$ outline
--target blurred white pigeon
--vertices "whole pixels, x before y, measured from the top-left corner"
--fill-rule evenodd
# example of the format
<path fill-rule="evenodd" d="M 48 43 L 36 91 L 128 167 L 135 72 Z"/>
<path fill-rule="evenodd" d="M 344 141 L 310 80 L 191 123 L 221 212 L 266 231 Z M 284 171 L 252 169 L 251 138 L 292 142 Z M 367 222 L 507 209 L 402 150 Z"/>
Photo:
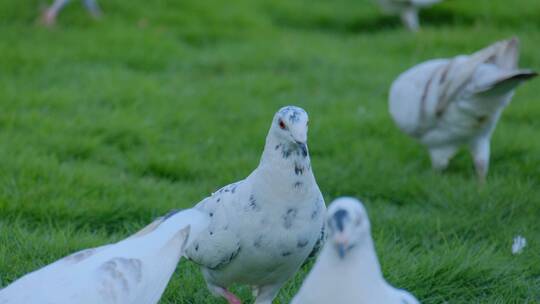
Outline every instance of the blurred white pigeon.
<path fill-rule="evenodd" d="M 81 251 L 66 257 L 40 269 L 24 276 L 0 291 L 0 304 L 6 304 L 75 304 L 153 304 L 158 302 L 179 261 L 188 242 L 208 225 L 209 219 L 206 214 L 196 210 L 187 210 L 168 215 L 155 221 L 136 234 L 118 243 Z"/>
<path fill-rule="evenodd" d="M 204 277 L 212 294 L 223 297 L 230 303 L 240 303 L 239 299 L 226 289 L 232 284 L 237 283 L 250 285 L 256 298 L 255 304 L 270 304 L 282 286 L 299 268 L 321 239 L 325 213 L 325 204 L 311 169 L 307 145 L 308 115 L 303 109 L 289 105 L 279 110 L 275 115 L 266 140 L 266 144 L 258 167 L 245 179 L 225 187 L 200 202 L 196 207 L 211 215 L 211 222 L 207 230 L 199 235 L 186 250 L 186 255 L 201 266 Z"/>
<path fill-rule="evenodd" d="M 444 170 L 460 146 L 467 145 L 474 159 L 475 169 L 481 182 L 485 181 L 488 170 L 490 151 L 490 139 L 503 110 L 510 102 L 516 87 L 538 74 L 530 70 L 518 69 L 519 43 L 517 39 L 512 39 L 498 42 L 469 56 L 460 56 L 450 59 L 441 59 L 431 60 L 414 67 L 398 77 L 391 87 L 389 102 L 391 115 L 400 129 L 407 134 L 417 139 L 429 149 L 433 167 L 438 170 Z"/>
<path fill-rule="evenodd" d="M 329 206 L 327 220 L 328 238 L 316 262 L 297 295 L 293 299 L 291 304 L 414 304 L 420 303 L 413 295 L 404 290 L 397 289 L 387 283 L 382 274 L 371 235 L 369 219 L 363 204 L 354 198 L 344 197 L 336 200 Z"/>
<path fill-rule="evenodd" d="M 401 16 L 402 21 L 407 28 L 412 31 L 418 31 L 420 28 L 418 13 L 421 8 L 427 7 L 435 4 L 443 0 L 377 0 L 382 9 L 387 13 L 392 14 L 397 14 Z"/>
<path fill-rule="evenodd" d="M 51 6 L 45 10 L 41 17 L 41 21 L 44 25 L 48 26 L 52 26 L 56 23 L 56 19 L 59 13 L 67 4 L 71 0 L 55 0 Z M 99 6 L 95 0 L 82 0 L 84 5 L 91 15 L 93 17 L 97 19 L 102 15 L 101 10 Z"/>

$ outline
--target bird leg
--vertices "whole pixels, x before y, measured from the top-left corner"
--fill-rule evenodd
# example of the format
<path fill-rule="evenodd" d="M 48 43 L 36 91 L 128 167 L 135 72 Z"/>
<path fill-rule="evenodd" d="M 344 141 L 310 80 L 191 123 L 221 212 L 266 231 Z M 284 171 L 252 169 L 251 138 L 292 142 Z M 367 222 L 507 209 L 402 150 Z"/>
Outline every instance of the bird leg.
<path fill-rule="evenodd" d="M 458 148 L 454 146 L 444 146 L 442 147 L 434 147 L 429 149 L 430 156 L 432 164 L 433 169 L 437 171 L 441 171 L 445 170 L 448 166 L 450 160 L 455 154 Z"/>
<path fill-rule="evenodd" d="M 279 284 L 263 286 L 259 286 L 258 291 L 258 293 L 254 304 L 272 304 L 272 302 L 279 292 L 280 289 L 283 284 L 284 283 L 279 283 Z"/>
<path fill-rule="evenodd" d="M 230 304 L 242 304 L 240 299 L 239 299 L 232 293 L 226 290 L 224 290 L 224 294 L 223 295 L 227 300 L 229 303 Z"/>
<path fill-rule="evenodd" d="M 41 21 L 43 25 L 47 26 L 51 26 L 55 24 L 56 23 L 56 19 L 59 12 L 69 1 L 70 0 L 55 0 L 55 2 L 47 9 L 46 9 L 41 18 Z"/>
<path fill-rule="evenodd" d="M 490 145 L 489 138 L 482 138 L 472 143 L 470 147 L 470 151 L 472 156 L 474 160 L 474 164 L 478 180 L 481 185 L 485 184 L 488 171 L 489 167 L 490 149 Z"/>
<path fill-rule="evenodd" d="M 401 17 L 401 18 L 403 22 L 410 31 L 414 32 L 418 32 L 420 28 L 420 26 L 418 18 L 418 11 L 414 8 L 407 8 L 402 12 Z"/>
<path fill-rule="evenodd" d="M 242 304 L 240 299 L 237 298 L 234 294 L 230 292 L 226 289 L 222 287 L 211 284 L 207 284 L 211 292 L 216 296 L 220 296 L 224 298 L 228 301 L 229 304 Z"/>
<path fill-rule="evenodd" d="M 96 1 L 97 0 L 83 0 L 83 2 L 85 6 L 92 16 L 93 18 L 98 19 L 100 18 L 102 14 L 99 6 Z"/>

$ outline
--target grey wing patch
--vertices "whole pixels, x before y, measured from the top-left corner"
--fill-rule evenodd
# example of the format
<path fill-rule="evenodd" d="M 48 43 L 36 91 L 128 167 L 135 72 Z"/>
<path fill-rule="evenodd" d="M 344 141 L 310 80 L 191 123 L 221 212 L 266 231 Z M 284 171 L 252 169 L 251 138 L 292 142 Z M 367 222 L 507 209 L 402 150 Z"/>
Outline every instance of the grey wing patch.
<path fill-rule="evenodd" d="M 96 248 L 91 248 L 93 249 L 88 249 L 77 252 L 68 256 L 62 259 L 66 262 L 69 262 L 75 264 L 80 262 L 88 258 L 93 255 L 94 255 L 97 250 Z"/>
<path fill-rule="evenodd" d="M 97 253 L 110 246 L 111 245 L 105 245 L 97 247 L 88 249 L 81 250 L 63 258 L 63 259 L 59 260 L 59 262 L 65 262 L 75 264 L 83 261 L 93 256 Z"/>
<path fill-rule="evenodd" d="M 99 279 L 100 283 L 99 290 L 101 297 L 108 302 L 115 302 L 129 297 L 130 291 L 132 292 L 137 289 L 138 285 L 142 280 L 142 263 L 139 259 L 125 258 L 114 258 L 100 265 L 98 272 Z"/>

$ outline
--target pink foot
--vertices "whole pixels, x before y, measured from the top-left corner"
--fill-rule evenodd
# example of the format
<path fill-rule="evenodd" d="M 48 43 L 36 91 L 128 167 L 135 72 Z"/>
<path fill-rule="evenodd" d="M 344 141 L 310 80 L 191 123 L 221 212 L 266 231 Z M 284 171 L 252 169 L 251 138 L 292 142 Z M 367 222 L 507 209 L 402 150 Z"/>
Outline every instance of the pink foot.
<path fill-rule="evenodd" d="M 42 25 L 46 26 L 50 26 L 48 27 L 55 25 L 56 21 L 56 14 L 54 11 L 50 10 L 46 10 L 42 15 L 40 19 Z"/>
<path fill-rule="evenodd" d="M 240 299 L 237 298 L 234 294 L 230 292 L 225 290 L 224 295 L 224 296 L 230 304 L 242 304 Z"/>

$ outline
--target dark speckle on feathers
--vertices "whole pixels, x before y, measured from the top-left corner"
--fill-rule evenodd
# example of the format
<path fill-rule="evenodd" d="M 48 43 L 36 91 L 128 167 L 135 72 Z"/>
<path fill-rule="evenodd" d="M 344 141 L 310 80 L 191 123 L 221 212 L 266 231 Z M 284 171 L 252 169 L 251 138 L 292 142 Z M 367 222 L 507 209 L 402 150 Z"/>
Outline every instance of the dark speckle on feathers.
<path fill-rule="evenodd" d="M 303 184 L 304 183 L 297 181 L 299 182 L 295 182 L 293 185 L 293 187 L 297 189 L 298 188 L 300 188 Z"/>
<path fill-rule="evenodd" d="M 211 269 L 218 269 L 225 265 L 229 264 L 233 259 L 237 256 L 241 249 L 241 247 L 238 247 L 236 251 L 235 251 L 229 256 L 225 259 L 219 262 L 219 264 L 214 267 L 210 268 Z"/>
<path fill-rule="evenodd" d="M 249 198 L 248 209 L 251 210 L 256 211 L 260 211 L 260 206 L 258 205 L 256 200 L 253 194 L 251 194 Z"/>
<path fill-rule="evenodd" d="M 289 158 L 292 152 L 292 150 L 291 149 L 287 149 L 283 148 L 282 151 L 282 157 L 285 158 Z"/>
<path fill-rule="evenodd" d="M 307 157 L 308 154 L 307 147 L 305 144 L 301 144 L 303 145 L 300 145 L 300 149 L 302 153 L 302 155 L 304 158 Z"/>
<path fill-rule="evenodd" d="M 489 116 L 485 115 L 483 116 L 481 116 L 477 117 L 477 122 L 478 126 L 481 126 L 488 120 Z"/>
<path fill-rule="evenodd" d="M 311 258 L 316 257 L 321 248 L 323 247 L 326 239 L 325 228 L 324 224 L 321 229 L 320 235 L 319 238 L 315 244 L 312 251 L 309 256 L 308 258 Z"/>
<path fill-rule="evenodd" d="M 254 240 L 253 245 L 256 248 L 260 248 L 262 243 L 262 235 L 260 235 Z"/>
<path fill-rule="evenodd" d="M 283 217 L 283 225 L 286 229 L 290 229 L 292 226 L 293 222 L 297 215 L 297 209 L 293 208 L 289 208 L 286 213 Z"/>
<path fill-rule="evenodd" d="M 291 253 L 290 251 L 286 251 L 281 254 L 283 257 L 286 257 L 292 254 Z"/>
<path fill-rule="evenodd" d="M 321 198 L 318 198 L 314 205 L 315 205 L 315 208 L 311 215 L 311 219 L 314 220 L 316 219 L 319 214 L 321 210 L 321 206 L 322 202 L 321 203 Z"/>
<path fill-rule="evenodd" d="M 301 175 L 303 174 L 305 169 L 304 168 L 304 167 L 297 163 L 295 163 L 295 174 L 297 175 Z"/>
<path fill-rule="evenodd" d="M 301 113 L 297 110 L 296 109 L 292 109 L 292 114 L 289 115 L 289 121 L 294 124 L 295 123 L 297 123 L 299 121 L 300 117 L 299 117 Z"/>
<path fill-rule="evenodd" d="M 93 255 L 95 251 L 95 249 L 87 249 L 73 254 L 64 258 L 65 261 L 69 261 L 75 263 L 77 263 Z"/>
<path fill-rule="evenodd" d="M 297 247 L 299 248 L 303 248 L 303 247 L 307 246 L 307 245 L 309 242 L 307 238 L 301 238 L 303 239 L 299 239 L 297 243 Z"/>

